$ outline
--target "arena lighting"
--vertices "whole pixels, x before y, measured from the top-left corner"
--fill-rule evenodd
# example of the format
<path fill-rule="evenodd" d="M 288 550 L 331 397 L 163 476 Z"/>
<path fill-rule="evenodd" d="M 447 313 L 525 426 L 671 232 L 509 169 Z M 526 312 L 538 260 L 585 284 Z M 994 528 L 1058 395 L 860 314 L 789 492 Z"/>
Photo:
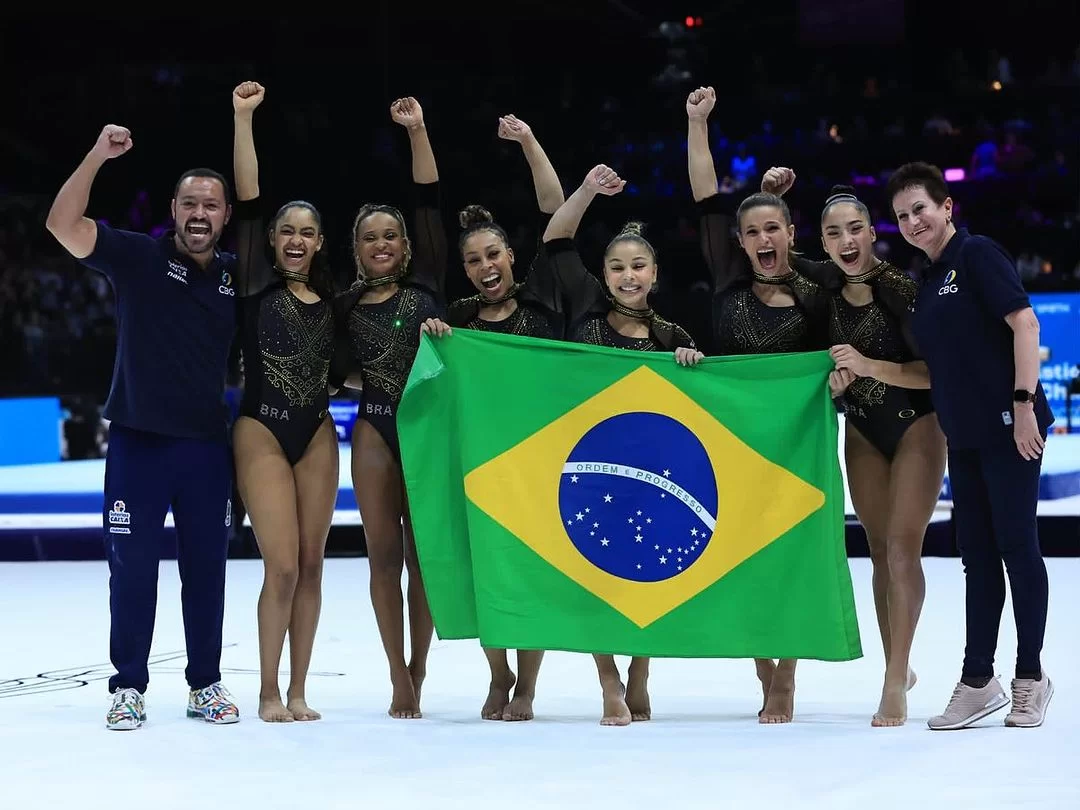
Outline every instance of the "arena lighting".
<path fill-rule="evenodd" d="M 961 182 L 965 180 L 966 174 L 964 168 L 949 168 L 944 170 L 944 179 L 948 182 Z"/>
<path fill-rule="evenodd" d="M 684 20 L 684 23 L 687 28 L 702 27 L 703 25 L 703 18 L 700 16 L 695 16 L 687 15 Z"/>

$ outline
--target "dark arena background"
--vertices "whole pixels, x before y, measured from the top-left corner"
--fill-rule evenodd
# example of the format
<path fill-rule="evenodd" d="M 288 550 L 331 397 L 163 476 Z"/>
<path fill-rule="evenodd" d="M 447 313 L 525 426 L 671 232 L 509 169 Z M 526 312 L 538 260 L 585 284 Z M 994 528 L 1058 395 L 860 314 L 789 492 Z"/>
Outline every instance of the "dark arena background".
<path fill-rule="evenodd" d="M 108 795 L 133 778 L 141 800 L 163 807 L 202 805 L 429 807 L 651 805 L 677 797 L 679 806 L 712 807 L 762 800 L 788 807 L 1080 806 L 1075 766 L 1080 656 L 1073 620 L 1080 610 L 1080 23 L 1076 2 L 991 3 L 891 0 L 469 2 L 462 4 L 372 0 L 346 6 L 266 5 L 233 10 L 206 3 L 72 15 L 59 5 L 42 15 L 4 13 L 0 41 L 5 89 L 0 131 L 0 606 L 7 617 L 0 666 L 0 763 L 16 802 L 3 807 L 116 806 Z M 434 642 L 425 699 L 433 731 L 392 722 L 384 714 L 389 687 L 367 591 L 366 543 L 351 484 L 348 443 L 358 403 L 345 395 L 331 400 L 341 449 L 340 490 L 328 544 L 322 615 L 308 691 L 327 721 L 266 730 L 256 716 L 259 679 L 255 616 L 263 569 L 240 497 L 234 498 L 223 672 L 246 717 L 233 741 L 168 716 L 166 685 L 182 701 L 184 645 L 170 514 L 152 661 L 158 738 L 104 734 L 101 722 L 108 674 L 108 576 L 102 539 L 102 487 L 110 427 L 101 414 L 112 377 L 116 340 L 113 293 L 108 280 L 73 260 L 43 226 L 56 193 L 108 123 L 130 128 L 135 148 L 100 170 L 87 215 L 125 229 L 157 234 L 170 227 L 170 193 L 183 170 L 208 165 L 232 178 L 232 89 L 249 78 L 267 87 L 254 124 L 264 199 L 308 199 L 320 208 L 338 285 L 355 278 L 350 227 L 364 202 L 406 203 L 410 179 L 409 141 L 388 114 L 393 99 L 413 95 L 421 104 L 438 166 L 451 260 L 447 275 L 448 299 L 474 293 L 457 256 L 457 210 L 476 202 L 494 212 L 519 256 L 532 257 L 538 239 L 534 190 L 518 145 L 496 137 L 497 118 L 511 112 L 532 126 L 569 195 L 594 165 L 605 162 L 627 180 L 625 192 L 589 208 L 577 237 L 586 264 L 600 269 L 604 248 L 625 220 L 643 220 L 661 264 L 653 309 L 688 329 L 706 355 L 713 353 L 709 285 L 687 173 L 687 94 L 700 85 L 716 88 L 709 138 L 723 193 L 745 198 L 772 165 L 794 168 L 798 180 L 789 195 L 799 251 L 822 258 L 819 214 L 833 184 L 852 184 L 871 210 L 878 255 L 915 276 L 925 260 L 899 233 L 883 188 L 892 170 L 913 159 L 937 164 L 949 182 L 958 223 L 998 241 L 1012 255 L 1040 322 L 1041 378 L 1056 419 L 1047 441 L 1038 506 L 1040 540 L 1050 573 L 1050 614 L 1044 658 L 1059 691 L 1044 729 L 992 737 L 929 735 L 925 720 L 944 705 L 963 654 L 963 581 L 947 482 L 924 541 L 927 597 L 912 657 L 920 677 L 903 730 L 869 729 L 883 664 L 873 614 L 867 541 L 846 495 L 846 538 L 866 659 L 846 666 L 809 661 L 801 671 L 795 722 L 785 729 L 758 727 L 750 662 L 657 661 L 651 683 L 655 721 L 634 738 L 597 726 L 596 676 L 587 656 L 556 653 L 544 660 L 535 724 L 480 724 L 487 675 L 477 642 Z M 1011 678 L 1015 634 L 1007 604 L 997 668 Z M 244 384 L 236 355 L 225 400 L 235 412 Z M 784 420 L 783 403 L 762 403 L 762 420 Z"/>

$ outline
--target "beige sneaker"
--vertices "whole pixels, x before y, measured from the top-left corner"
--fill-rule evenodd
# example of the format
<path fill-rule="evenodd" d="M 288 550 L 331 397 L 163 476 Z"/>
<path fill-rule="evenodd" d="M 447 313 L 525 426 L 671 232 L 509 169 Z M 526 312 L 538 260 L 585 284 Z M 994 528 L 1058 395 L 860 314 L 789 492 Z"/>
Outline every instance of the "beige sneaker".
<path fill-rule="evenodd" d="M 994 677 L 982 688 L 971 687 L 961 682 L 957 684 L 950 700 L 943 714 L 929 718 L 928 727 L 933 730 L 955 730 L 967 727 L 990 714 L 1008 705 L 1009 701 L 998 679 Z"/>
<path fill-rule="evenodd" d="M 1011 684 L 1012 698 L 1012 708 L 1005 720 L 1005 726 L 1023 728 L 1034 728 L 1042 725 L 1046 709 L 1054 691 L 1052 682 L 1043 671 L 1041 680 L 1023 679 L 1013 679 Z"/>

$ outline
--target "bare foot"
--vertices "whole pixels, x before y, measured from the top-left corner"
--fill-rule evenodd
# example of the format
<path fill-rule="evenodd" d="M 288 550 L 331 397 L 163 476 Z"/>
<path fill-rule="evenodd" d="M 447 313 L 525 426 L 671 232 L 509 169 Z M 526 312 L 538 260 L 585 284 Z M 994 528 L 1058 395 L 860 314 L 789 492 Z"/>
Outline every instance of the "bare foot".
<path fill-rule="evenodd" d="M 600 725 L 609 726 L 625 726 L 631 724 L 632 716 L 625 700 L 626 691 L 621 681 L 602 682 L 603 708 L 603 714 Z"/>
<path fill-rule="evenodd" d="M 759 718 L 759 722 L 763 724 L 775 724 L 792 722 L 793 714 L 793 708 L 795 684 L 793 671 L 778 668 L 773 676 L 765 705 Z"/>
<path fill-rule="evenodd" d="M 633 721 L 647 721 L 651 719 L 651 709 L 650 700 L 647 688 L 647 677 L 628 677 L 625 701 Z"/>
<path fill-rule="evenodd" d="M 258 715 L 264 722 L 281 722 L 286 723 L 291 722 L 295 719 L 282 702 L 279 695 L 273 696 L 260 696 Z"/>
<path fill-rule="evenodd" d="M 529 694 L 518 694 L 511 700 L 502 713 L 502 720 L 507 721 L 527 721 L 534 719 L 533 704 L 533 695 Z"/>
<path fill-rule="evenodd" d="M 773 677 L 776 670 L 776 664 L 770 659 L 755 659 L 757 675 L 761 683 L 763 695 L 762 709 L 757 713 L 760 718 L 764 712 L 767 701 Z"/>
<path fill-rule="evenodd" d="M 913 670 L 909 667 L 902 683 L 887 672 L 878 710 L 872 717 L 871 723 L 872 727 L 894 727 L 904 725 L 907 717 L 907 693 L 912 687 L 917 679 Z"/>
<path fill-rule="evenodd" d="M 312 721 L 321 719 L 321 714 L 309 707 L 304 697 L 290 697 L 286 707 L 296 721 Z"/>
<path fill-rule="evenodd" d="M 426 666 L 421 666 L 411 662 L 408 668 L 416 698 L 418 707 L 421 699 L 422 686 L 426 676 Z"/>
<path fill-rule="evenodd" d="M 392 682 L 393 693 L 391 705 L 388 711 L 389 715 L 396 719 L 418 719 L 422 716 L 412 679 L 408 677 L 404 677 Z"/>
<path fill-rule="evenodd" d="M 871 727 L 896 727 L 904 725 L 907 715 L 907 707 L 906 690 L 904 686 L 894 687 L 886 683 L 883 689 L 878 711 L 872 716 Z"/>
<path fill-rule="evenodd" d="M 908 692 L 915 686 L 918 680 L 917 676 L 914 670 L 909 667 L 908 671 L 906 688 Z"/>
<path fill-rule="evenodd" d="M 516 678 L 512 672 L 508 672 L 509 680 L 497 681 L 493 679 L 489 686 L 489 692 L 481 710 L 481 718 L 487 720 L 503 720 L 505 711 L 510 703 L 510 692 L 516 682 Z"/>

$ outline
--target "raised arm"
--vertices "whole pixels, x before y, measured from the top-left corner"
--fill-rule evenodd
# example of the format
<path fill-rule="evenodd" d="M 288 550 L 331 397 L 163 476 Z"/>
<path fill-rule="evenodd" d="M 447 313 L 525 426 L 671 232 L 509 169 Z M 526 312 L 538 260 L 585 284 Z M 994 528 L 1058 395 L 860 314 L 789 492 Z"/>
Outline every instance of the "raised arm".
<path fill-rule="evenodd" d="M 539 210 L 542 214 L 551 215 L 565 202 L 565 195 L 557 174 L 551 162 L 528 124 L 512 114 L 499 118 L 498 137 L 508 140 L 516 141 L 520 144 L 527 162 L 531 170 Z"/>
<path fill-rule="evenodd" d="M 686 105 L 688 120 L 688 164 L 690 185 L 695 202 L 699 202 L 718 193 L 718 185 L 715 167 L 709 144 L 708 127 L 708 117 L 715 105 L 715 90 L 711 87 L 697 89 L 689 94 Z"/>
<path fill-rule="evenodd" d="M 237 233 L 237 272 L 236 287 L 241 297 L 252 296 L 264 290 L 273 279 L 273 269 L 266 257 L 266 241 L 265 214 L 260 196 L 258 161 L 253 137 L 253 112 L 263 101 L 265 90 L 259 83 L 243 82 L 234 89 L 232 97 L 234 112 L 234 130 L 233 161 L 237 203 L 234 210 L 234 221 Z"/>
<path fill-rule="evenodd" d="M 238 201 L 254 200 L 260 196 L 258 173 L 259 169 L 253 134 L 253 114 L 264 98 L 265 90 L 260 84 L 253 82 L 243 82 L 233 90 L 234 124 L 233 163 L 236 195 Z"/>
<path fill-rule="evenodd" d="M 734 199 L 729 195 L 719 194 L 715 168 L 708 141 L 708 117 L 715 105 L 715 90 L 710 87 L 702 87 L 690 93 L 686 103 L 688 122 L 688 165 L 691 188 L 698 209 L 700 241 L 703 258 L 710 272 L 714 295 L 721 295 L 738 279 L 749 275 L 748 268 L 737 263 L 733 256 L 731 231 L 734 220 Z"/>
<path fill-rule="evenodd" d="M 611 168 L 602 164 L 591 169 L 581 186 L 554 212 L 544 234 L 545 257 L 555 282 L 563 297 L 568 315 L 567 324 L 571 325 L 595 307 L 606 295 L 600 282 L 585 266 L 573 240 L 585 211 L 597 194 L 609 196 L 620 193 L 626 184 Z"/>
<path fill-rule="evenodd" d="M 429 289 L 443 306 L 445 302 L 444 284 L 448 257 L 448 245 L 440 206 L 438 169 L 427 131 L 422 107 L 414 97 L 397 99 L 391 106 L 391 118 L 408 132 L 412 157 L 412 176 L 414 185 L 415 207 L 413 249 L 411 263 L 411 275 L 416 282 Z"/>
<path fill-rule="evenodd" d="M 94 252 L 97 239 L 97 225 L 94 220 L 85 216 L 92 185 L 101 166 L 108 160 L 124 154 L 133 147 L 130 130 L 119 125 L 105 125 L 94 145 L 77 168 L 61 188 L 49 212 L 46 223 L 47 229 L 70 254 L 80 260 Z"/>

